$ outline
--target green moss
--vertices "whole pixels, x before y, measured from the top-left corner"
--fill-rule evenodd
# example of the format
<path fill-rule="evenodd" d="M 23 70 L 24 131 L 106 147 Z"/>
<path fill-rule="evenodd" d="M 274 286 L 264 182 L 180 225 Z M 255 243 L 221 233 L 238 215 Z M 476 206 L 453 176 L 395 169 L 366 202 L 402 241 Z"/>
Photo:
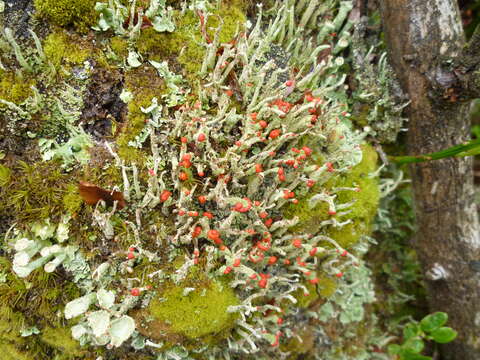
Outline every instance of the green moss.
<path fill-rule="evenodd" d="M 220 282 L 213 281 L 204 287 L 196 289 L 188 294 L 187 296 L 183 296 L 184 288 L 179 286 L 171 288 L 163 292 L 162 297 L 167 301 L 161 301 L 157 298 L 153 300 L 149 308 L 151 313 L 156 319 L 170 324 L 171 330 L 186 336 L 187 338 L 194 339 L 207 335 L 221 332 L 232 327 L 236 316 L 226 312 L 228 306 L 237 305 L 238 301 L 232 289 Z"/>
<path fill-rule="evenodd" d="M 175 12 L 174 16 L 176 25 L 176 30 L 172 33 L 158 33 L 152 27 L 143 31 L 137 43 L 138 50 L 145 56 L 156 61 L 171 59 L 175 61 L 183 67 L 185 77 L 192 82 L 195 82 L 198 76 L 205 53 L 205 48 L 201 45 L 204 41 L 201 34 L 199 17 L 195 12 L 188 10 L 183 14 L 179 11 Z M 231 41 L 234 37 L 235 33 L 246 20 L 245 15 L 240 8 L 232 4 L 225 4 L 224 2 L 216 13 L 208 18 L 206 26 L 208 35 L 212 40 L 215 30 L 210 28 L 217 28 L 220 24 L 220 17 L 223 21 L 222 29 L 219 35 L 221 44 Z"/>
<path fill-rule="evenodd" d="M 7 342 L 3 341 L 0 341 L 0 360 L 30 360 L 34 358 L 31 354 L 26 351 L 21 351 L 15 347 L 16 346 L 12 343 Z"/>
<path fill-rule="evenodd" d="M 37 358 L 39 350 L 34 337 L 25 338 L 20 336 L 20 332 L 26 323 L 25 317 L 21 314 L 12 310 L 12 308 L 2 302 L 2 306 L 0 308 L 0 360 L 28 360 Z"/>
<path fill-rule="evenodd" d="M 41 330 L 40 339 L 45 343 L 52 347 L 58 351 L 60 355 L 59 359 L 71 359 L 76 357 L 80 357 L 83 353 L 78 341 L 74 340 L 71 336 L 71 330 L 68 328 L 61 328 L 63 327 L 55 328 L 51 327 L 47 327 Z"/>
<path fill-rule="evenodd" d="M 377 169 L 377 153 L 370 145 L 362 145 L 363 156 L 362 161 L 344 176 L 340 176 L 336 179 L 332 179 L 330 183 L 332 187 L 357 187 L 361 190 L 359 192 L 349 191 L 342 191 L 338 193 L 338 202 L 343 203 L 355 202 L 349 209 L 350 213 L 344 216 L 339 216 L 337 220 L 344 221 L 351 218 L 352 223 L 343 227 L 330 229 L 328 235 L 337 241 L 343 247 L 347 248 L 357 242 L 361 236 L 371 234 L 373 221 L 377 211 L 380 195 L 378 184 L 378 178 L 373 178 L 369 176 Z"/>
<path fill-rule="evenodd" d="M 304 282 L 304 286 L 308 289 L 308 294 L 306 297 L 303 289 L 299 289 L 293 294 L 297 301 L 296 307 L 307 308 L 313 304 L 320 299 L 325 299 L 333 295 L 337 288 L 336 281 L 323 274 L 318 276 L 319 282 L 315 285 L 308 282 Z"/>
<path fill-rule="evenodd" d="M 74 39 L 61 30 L 58 30 L 48 35 L 44 41 L 43 46 L 45 54 L 49 61 L 57 68 L 63 63 L 72 64 L 81 64 L 87 59 L 90 53 L 89 49 L 82 48 L 80 45 L 79 39 Z"/>
<path fill-rule="evenodd" d="M 78 186 L 75 184 L 68 184 L 66 187 L 66 192 L 64 196 L 63 197 L 63 205 L 64 209 L 68 211 L 69 213 L 73 214 L 77 213 L 80 209 L 83 202 L 83 201 L 78 192 Z"/>
<path fill-rule="evenodd" d="M 375 171 L 377 167 L 377 155 L 374 149 L 368 145 L 363 145 L 362 148 L 363 155 L 361 163 L 354 167 L 346 173 L 337 175 L 333 177 L 326 183 L 322 185 L 316 185 L 308 196 L 299 199 L 298 205 L 291 205 L 286 208 L 284 215 L 288 218 L 299 217 L 299 223 L 291 230 L 295 231 L 315 233 L 321 231 L 335 240 L 343 247 L 347 248 L 357 242 L 361 236 L 366 235 L 370 233 L 373 220 L 377 210 L 380 195 L 378 185 L 378 179 L 368 176 Z M 340 204 L 353 202 L 353 205 L 348 208 L 348 214 L 342 216 L 337 214 L 337 221 L 345 221 L 349 219 L 353 222 L 340 228 L 331 227 L 326 230 L 321 226 L 321 222 L 330 218 L 328 206 L 327 202 L 321 202 L 311 209 L 308 204 L 309 199 L 318 191 L 330 190 L 341 187 L 360 188 L 359 192 L 348 190 L 338 192 L 336 202 Z"/>
<path fill-rule="evenodd" d="M 313 350 L 315 346 L 315 329 L 310 327 L 299 329 L 295 329 L 296 336 L 292 338 L 286 343 L 281 343 L 281 350 L 285 352 L 294 353 L 287 359 L 308 359 L 305 354 L 306 354 Z"/>
<path fill-rule="evenodd" d="M 0 256 L 0 267 L 6 274 L 6 281 L 0 284 L 0 324 L 2 316 L 13 316 L 8 326 L 4 324 L 7 328 L 0 326 L 0 338 L 8 338 L 8 336 L 2 333 L 8 329 L 12 328 L 12 334 L 16 335 L 26 322 L 25 317 L 30 324 L 34 324 L 39 328 L 48 324 L 60 324 L 61 320 L 58 316 L 58 311 L 61 311 L 66 303 L 81 295 L 77 286 L 72 282 L 65 281 L 54 273 L 46 273 L 41 268 L 35 271 L 28 277 L 26 281 L 17 277 L 11 268 L 11 262 L 6 258 Z M 21 310 L 22 314 L 15 313 L 14 310 Z"/>
<path fill-rule="evenodd" d="M 3 305 L 0 310 L 0 331 L 1 339 L 12 342 L 18 341 L 22 340 L 20 335 L 20 331 L 23 326 L 25 322 L 24 317 L 20 314 L 13 311 L 10 307 Z"/>
<path fill-rule="evenodd" d="M 11 170 L 7 167 L 0 164 L 0 186 L 2 186 L 3 187 L 8 185 L 10 181 Z"/>
<path fill-rule="evenodd" d="M 17 104 L 22 102 L 29 97 L 32 93 L 31 86 L 36 84 L 33 80 L 29 80 L 23 79 L 19 76 L 13 72 L 8 72 L 0 70 L 0 98 L 7 101 L 12 102 Z M 4 107 L 6 106 L 0 103 L 0 108 Z"/>
<path fill-rule="evenodd" d="M 45 18 L 55 25 L 64 26 L 74 25 L 79 31 L 85 31 L 95 24 L 98 16 L 94 9 L 96 0 L 35 0 L 34 4 L 39 16 Z"/>
<path fill-rule="evenodd" d="M 232 288 L 229 287 L 227 282 L 222 280 L 210 280 L 200 270 L 194 269 L 180 286 L 170 283 L 163 286 L 161 291 L 151 302 L 147 308 L 136 314 L 137 322 L 140 326 L 141 333 L 159 340 L 165 340 L 169 343 L 188 342 L 196 342 L 200 341 L 208 343 L 222 339 L 234 325 L 236 314 L 228 313 L 226 308 L 240 304 Z M 185 287 L 196 289 L 184 296 Z M 172 271 L 176 264 L 171 264 Z"/>
<path fill-rule="evenodd" d="M 22 223 L 33 221 L 44 218 L 59 216 L 65 212 L 63 204 L 63 197 L 65 193 L 67 184 L 73 181 L 74 173 L 66 174 L 62 172 L 58 163 L 54 161 L 44 162 L 40 161 L 32 164 L 28 164 L 24 162 L 19 162 L 16 166 L 12 168 L 11 180 L 6 190 L 6 199 L 0 203 L 0 212 L 7 210 L 14 214 L 17 222 Z"/>
<path fill-rule="evenodd" d="M 337 288 L 337 284 L 335 280 L 334 280 L 330 277 L 322 276 L 324 277 L 319 277 L 318 290 L 318 292 L 322 297 L 327 298 L 333 295 L 335 292 Z"/>
<path fill-rule="evenodd" d="M 124 58 L 126 58 L 128 54 L 128 44 L 127 40 L 117 36 L 110 38 L 110 46 L 114 53 Z"/>

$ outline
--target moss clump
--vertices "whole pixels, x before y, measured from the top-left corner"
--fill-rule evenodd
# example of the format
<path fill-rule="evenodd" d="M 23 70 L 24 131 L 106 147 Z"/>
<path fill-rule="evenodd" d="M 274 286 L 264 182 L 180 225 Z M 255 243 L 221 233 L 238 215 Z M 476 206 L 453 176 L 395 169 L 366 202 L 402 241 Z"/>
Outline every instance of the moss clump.
<path fill-rule="evenodd" d="M 96 0 L 35 0 L 34 4 L 39 16 L 45 18 L 53 24 L 61 26 L 66 26 L 73 25 L 80 31 L 85 31 L 89 29 L 89 27 L 96 23 L 97 17 L 98 16 L 94 9 Z"/>
<path fill-rule="evenodd" d="M 49 218 L 54 218 L 65 212 L 63 201 L 63 197 L 66 191 L 67 184 L 73 181 L 73 173 L 67 174 L 63 173 L 59 164 L 54 161 L 44 162 L 40 161 L 32 164 L 28 164 L 24 162 L 20 162 L 10 170 L 12 170 L 9 184 L 5 190 L 6 198 L 0 202 L 0 214 L 7 210 L 15 216 L 16 222 L 23 223 L 40 219 Z"/>
<path fill-rule="evenodd" d="M 189 10 L 182 13 L 179 11 L 175 12 L 174 17 L 176 25 L 176 30 L 172 33 L 158 33 L 152 27 L 143 31 L 137 43 L 138 51 L 150 59 L 158 61 L 169 59 L 173 60 L 182 66 L 184 70 L 184 76 L 193 83 L 200 70 L 206 49 L 201 45 L 204 41 L 200 26 L 200 20 L 198 16 L 195 12 Z M 245 15 L 239 7 L 229 4 L 224 3 L 213 15 L 208 17 L 206 27 L 209 38 L 213 39 L 215 31 L 214 29 L 220 27 L 220 19 L 222 19 L 222 27 L 219 35 L 220 43 L 226 43 L 230 41 L 234 38 L 236 32 L 241 24 L 245 23 L 246 19 Z"/>
<path fill-rule="evenodd" d="M 33 80 L 27 80 L 22 78 L 17 74 L 13 72 L 0 70 L 0 98 L 7 101 L 12 102 L 17 104 L 22 102 L 29 97 L 32 93 L 31 86 L 36 84 Z M 0 108 L 7 106 L 0 103 Z"/>
<path fill-rule="evenodd" d="M 325 184 L 315 186 L 308 196 L 299 199 L 299 203 L 288 207 L 284 213 L 287 218 L 299 217 L 299 223 L 294 227 L 293 231 L 316 233 L 323 231 L 335 240 L 343 247 L 347 248 L 357 242 L 362 235 L 370 234 L 373 220 L 377 210 L 380 195 L 378 185 L 378 179 L 368 176 L 377 169 L 377 155 L 374 149 L 368 145 L 362 145 L 362 161 L 346 173 L 339 174 L 333 177 Z M 310 208 L 308 202 L 312 195 L 320 191 L 330 191 L 339 187 L 358 188 L 358 192 L 350 190 L 338 191 L 336 200 L 339 204 L 352 202 L 354 204 L 348 208 L 349 212 L 345 215 L 337 215 L 337 220 L 342 222 L 350 219 L 352 223 L 339 228 L 330 227 L 325 230 L 321 227 L 321 222 L 330 218 L 328 204 L 324 202 L 317 203 L 315 207 Z"/>
<path fill-rule="evenodd" d="M 304 282 L 304 286 L 308 289 L 308 295 L 305 295 L 303 289 L 299 289 L 293 294 L 297 301 L 296 306 L 302 308 L 307 308 L 316 303 L 320 299 L 325 299 L 333 295 L 337 288 L 336 281 L 324 274 L 318 276 L 319 282 L 315 285 L 308 282 Z"/>
<path fill-rule="evenodd" d="M 68 211 L 69 213 L 74 214 L 76 213 L 80 210 L 82 203 L 83 205 L 83 201 L 78 192 L 78 186 L 75 184 L 68 184 L 66 187 L 66 192 L 62 200 L 64 209 Z"/>
<path fill-rule="evenodd" d="M 63 31 L 59 30 L 48 35 L 43 44 L 45 54 L 49 61 L 57 68 L 63 63 L 74 64 L 82 64 L 88 57 L 91 52 L 87 49 L 80 47 L 78 39 L 73 39 Z"/>
<path fill-rule="evenodd" d="M 116 36 L 110 39 L 110 46 L 113 52 L 117 55 L 123 58 L 126 58 L 128 54 L 128 41 L 120 37 Z"/>
<path fill-rule="evenodd" d="M 163 333 L 162 340 L 167 340 L 172 343 L 185 339 L 190 341 L 197 340 L 209 342 L 223 338 L 222 334 L 227 334 L 234 324 L 237 315 L 226 312 L 229 306 L 239 305 L 239 301 L 234 292 L 225 282 L 217 280 L 210 280 L 201 274 L 196 280 L 187 280 L 187 284 L 180 285 L 168 284 L 163 291 L 151 301 L 150 305 L 142 313 L 142 317 L 149 320 L 141 321 L 140 332 L 159 339 L 159 330 Z M 195 289 L 184 296 L 185 287 L 191 287 Z"/>
<path fill-rule="evenodd" d="M 10 180 L 11 170 L 7 167 L 0 164 L 0 186 L 3 187 L 7 186 L 9 184 Z"/>
<path fill-rule="evenodd" d="M 59 328 L 47 327 L 41 330 L 40 336 L 40 340 L 57 350 L 61 354 L 59 359 L 68 359 L 77 358 L 84 354 L 78 342 L 71 337 L 71 332 L 69 328 Z"/>
<path fill-rule="evenodd" d="M 14 344 L 3 341 L 0 341 L 0 360 L 30 360 L 34 358 L 31 354 L 27 352 L 23 352 L 16 348 Z"/>
<path fill-rule="evenodd" d="M 0 309 L 0 360 L 29 360 L 42 357 L 39 353 L 39 348 L 35 338 L 28 337 L 30 338 L 21 337 L 20 332 L 23 327 L 27 326 L 25 318 L 22 314 L 14 311 L 9 307 L 2 303 L 2 307 Z"/>
<path fill-rule="evenodd" d="M 355 202 L 349 209 L 350 213 L 343 216 L 339 216 L 338 221 L 344 221 L 351 218 L 352 223 L 340 228 L 332 228 L 328 230 L 328 235 L 337 241 L 343 247 L 347 248 L 356 243 L 361 236 L 371 234 L 373 221 L 377 211 L 380 195 L 378 184 L 378 178 L 373 178 L 369 176 L 377 169 L 377 160 L 378 156 L 375 150 L 369 145 L 363 145 L 362 148 L 363 155 L 361 163 L 354 167 L 351 171 L 344 175 L 330 181 L 331 187 L 357 187 L 360 192 L 348 191 L 342 191 L 338 193 L 338 202 L 343 203 Z"/>
<path fill-rule="evenodd" d="M 307 326 L 300 329 L 295 329 L 296 336 L 291 338 L 288 342 L 284 344 L 282 342 L 281 347 L 282 351 L 292 353 L 288 359 L 292 360 L 297 359 L 311 359 L 305 355 L 312 351 L 315 347 L 315 343 L 316 337 L 314 329 L 313 330 L 311 326 Z"/>
<path fill-rule="evenodd" d="M 9 316 L 15 316 L 8 328 L 14 327 L 16 330 L 11 332 L 16 336 L 27 321 L 23 318 L 23 314 L 34 324 L 39 328 L 48 324 L 60 324 L 61 320 L 58 316 L 58 312 L 61 311 L 66 303 L 75 298 L 80 296 L 80 291 L 76 285 L 72 282 L 66 282 L 53 273 L 46 273 L 42 269 L 36 270 L 30 274 L 26 281 L 17 277 L 11 268 L 11 263 L 6 257 L 0 257 L 0 268 L 6 272 L 6 281 L 0 285 L 0 322 L 1 323 L 3 311 Z M 1 332 L 5 330 L 0 325 L 0 338 L 5 339 L 9 337 Z M 15 315 L 17 310 L 23 313 Z"/>
<path fill-rule="evenodd" d="M 202 288 L 196 289 L 188 294 L 187 296 L 183 296 L 184 287 L 179 286 L 173 287 L 163 292 L 162 297 L 167 300 L 162 302 L 159 298 L 154 299 L 149 307 L 150 313 L 157 319 L 169 323 L 172 331 L 183 335 L 190 339 L 195 339 L 209 334 L 213 334 L 221 332 L 232 327 L 236 316 L 227 312 L 228 306 L 234 305 L 238 305 L 238 301 L 232 289 L 217 281 L 213 281 Z"/>

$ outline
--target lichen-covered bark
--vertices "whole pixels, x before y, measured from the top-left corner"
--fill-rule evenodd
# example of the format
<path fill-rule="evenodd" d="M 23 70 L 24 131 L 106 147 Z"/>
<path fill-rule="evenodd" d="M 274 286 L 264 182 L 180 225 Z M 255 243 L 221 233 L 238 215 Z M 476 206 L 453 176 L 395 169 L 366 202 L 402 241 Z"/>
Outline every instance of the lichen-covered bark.
<path fill-rule="evenodd" d="M 472 159 L 447 159 L 438 161 L 413 165 L 411 169 L 415 196 L 418 230 L 416 242 L 427 282 L 431 309 L 448 312 L 451 319 L 451 326 L 459 332 L 458 340 L 443 348 L 445 358 L 471 360 L 480 358 L 480 344 L 478 340 L 480 308 L 480 281 L 475 265 L 480 255 L 480 245 L 477 216 L 473 200 Z M 461 97 L 456 76 L 450 67 L 451 60 L 461 56 L 464 40 L 456 2 L 451 0 L 387 0 L 381 2 L 383 22 L 390 54 L 390 59 L 411 102 L 408 111 L 410 119 L 408 140 L 410 152 L 415 155 L 437 151 L 466 141 L 469 137 L 468 104 L 460 101 Z"/>

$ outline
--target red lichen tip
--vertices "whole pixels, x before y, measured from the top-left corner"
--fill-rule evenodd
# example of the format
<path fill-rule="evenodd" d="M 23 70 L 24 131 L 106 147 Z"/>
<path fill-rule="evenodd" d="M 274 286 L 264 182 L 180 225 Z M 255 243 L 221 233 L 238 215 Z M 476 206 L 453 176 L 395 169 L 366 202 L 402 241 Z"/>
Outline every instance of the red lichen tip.
<path fill-rule="evenodd" d="M 134 288 L 130 290 L 130 294 L 133 296 L 139 296 L 141 292 L 140 289 L 136 288 Z"/>

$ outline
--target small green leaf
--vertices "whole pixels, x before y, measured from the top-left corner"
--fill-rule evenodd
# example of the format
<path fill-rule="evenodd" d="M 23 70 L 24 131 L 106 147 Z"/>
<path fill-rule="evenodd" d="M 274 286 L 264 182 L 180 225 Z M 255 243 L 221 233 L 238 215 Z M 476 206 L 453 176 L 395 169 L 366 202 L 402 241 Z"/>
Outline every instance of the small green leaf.
<path fill-rule="evenodd" d="M 432 339 L 437 342 L 442 344 L 450 342 L 454 340 L 457 336 L 457 332 L 451 328 L 447 327 L 442 327 L 435 329 L 431 334 Z"/>
<path fill-rule="evenodd" d="M 419 353 L 423 350 L 424 346 L 424 345 L 423 341 L 419 338 L 410 338 L 403 344 L 403 348 L 407 350 L 409 350 L 415 353 Z"/>
<path fill-rule="evenodd" d="M 448 319 L 448 315 L 446 313 L 442 312 L 437 312 L 426 316 L 426 317 L 421 320 L 420 325 L 421 329 L 425 332 L 429 333 L 438 328 L 442 326 L 446 323 Z"/>
<path fill-rule="evenodd" d="M 390 344 L 387 349 L 389 354 L 391 355 L 395 355 L 400 354 L 400 353 L 402 349 L 400 345 L 396 344 Z"/>
<path fill-rule="evenodd" d="M 418 324 L 414 323 L 408 323 L 403 330 L 403 334 L 406 341 L 407 340 L 416 336 L 419 335 L 420 331 Z"/>

